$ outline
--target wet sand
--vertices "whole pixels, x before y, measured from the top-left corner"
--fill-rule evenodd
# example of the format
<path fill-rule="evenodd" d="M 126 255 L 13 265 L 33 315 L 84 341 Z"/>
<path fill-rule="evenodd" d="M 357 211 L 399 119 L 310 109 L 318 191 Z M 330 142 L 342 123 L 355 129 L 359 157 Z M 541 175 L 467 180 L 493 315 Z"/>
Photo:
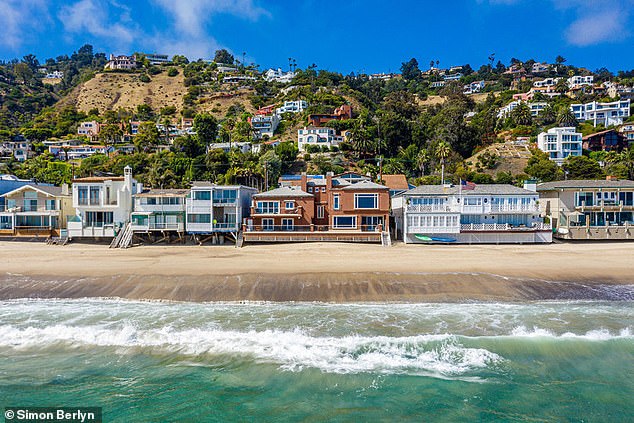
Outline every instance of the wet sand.
<path fill-rule="evenodd" d="M 527 245 L 434 246 L 397 244 L 389 249 L 377 245 L 316 243 L 298 244 L 249 245 L 239 250 L 231 246 L 150 246 L 111 250 L 104 245 L 74 244 L 62 247 L 34 243 L 0 242 L 0 299 L 21 298 L 59 298 L 112 297 L 135 299 L 186 301 L 318 301 L 341 302 L 368 301 L 518 301 L 545 299 L 612 298 L 614 285 L 634 285 L 634 244 L 618 243 Z"/>

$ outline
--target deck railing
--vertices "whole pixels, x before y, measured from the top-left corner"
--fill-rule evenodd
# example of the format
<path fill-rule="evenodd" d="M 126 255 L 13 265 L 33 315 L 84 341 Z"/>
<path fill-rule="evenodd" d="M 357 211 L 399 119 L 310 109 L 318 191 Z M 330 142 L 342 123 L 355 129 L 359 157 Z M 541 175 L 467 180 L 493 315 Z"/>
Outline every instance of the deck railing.
<path fill-rule="evenodd" d="M 359 225 L 355 227 L 336 227 L 325 225 L 249 225 L 245 226 L 245 232 L 340 232 L 344 231 L 361 232 L 379 232 L 381 229 L 381 225 Z"/>
<path fill-rule="evenodd" d="M 502 224 L 490 223 L 468 224 L 460 224 L 460 231 L 505 231 L 528 230 L 526 231 L 535 230 L 551 230 L 551 225 L 539 222 L 537 222 L 530 225 L 520 225 Z"/>

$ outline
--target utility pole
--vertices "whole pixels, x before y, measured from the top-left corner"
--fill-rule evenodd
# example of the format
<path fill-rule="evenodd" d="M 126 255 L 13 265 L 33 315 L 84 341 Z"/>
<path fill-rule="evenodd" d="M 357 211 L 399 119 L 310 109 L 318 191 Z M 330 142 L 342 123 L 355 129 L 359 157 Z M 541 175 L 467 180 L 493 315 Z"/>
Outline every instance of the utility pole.
<path fill-rule="evenodd" d="M 268 191 L 268 162 L 265 162 L 264 166 L 265 170 L 265 192 Z"/>

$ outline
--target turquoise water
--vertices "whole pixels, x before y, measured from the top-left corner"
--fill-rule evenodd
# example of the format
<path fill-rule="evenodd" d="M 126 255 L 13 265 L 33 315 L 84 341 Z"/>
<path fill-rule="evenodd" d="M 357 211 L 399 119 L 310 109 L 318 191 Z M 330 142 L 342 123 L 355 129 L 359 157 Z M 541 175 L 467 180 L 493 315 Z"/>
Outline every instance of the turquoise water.
<path fill-rule="evenodd" d="M 159 303 L 110 300 L 15 300 L 0 302 L 0 406 L 102 406 L 106 422 L 221 421 L 538 421 L 634 422 L 634 301 L 600 301 L 475 304 L 222 304 Z"/>

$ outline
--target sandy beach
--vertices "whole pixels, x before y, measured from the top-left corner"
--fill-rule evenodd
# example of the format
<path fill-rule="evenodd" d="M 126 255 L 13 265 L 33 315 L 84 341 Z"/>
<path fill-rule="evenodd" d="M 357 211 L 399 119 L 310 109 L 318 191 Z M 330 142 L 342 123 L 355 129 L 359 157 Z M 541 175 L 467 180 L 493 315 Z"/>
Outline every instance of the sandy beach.
<path fill-rule="evenodd" d="M 45 298 L 115 297 L 131 299 L 190 301 L 463 301 L 518 301 L 538 299 L 592 298 L 602 295 L 597 288 L 607 285 L 634 285 L 634 243 L 587 243 L 583 244 L 443 246 L 397 244 L 390 248 L 374 245 L 311 243 L 301 244 L 250 245 L 237 249 L 232 246 L 150 246 L 110 250 L 106 245 L 72 244 L 62 247 L 36 243 L 0 242 L 0 299 L 32 297 Z"/>

